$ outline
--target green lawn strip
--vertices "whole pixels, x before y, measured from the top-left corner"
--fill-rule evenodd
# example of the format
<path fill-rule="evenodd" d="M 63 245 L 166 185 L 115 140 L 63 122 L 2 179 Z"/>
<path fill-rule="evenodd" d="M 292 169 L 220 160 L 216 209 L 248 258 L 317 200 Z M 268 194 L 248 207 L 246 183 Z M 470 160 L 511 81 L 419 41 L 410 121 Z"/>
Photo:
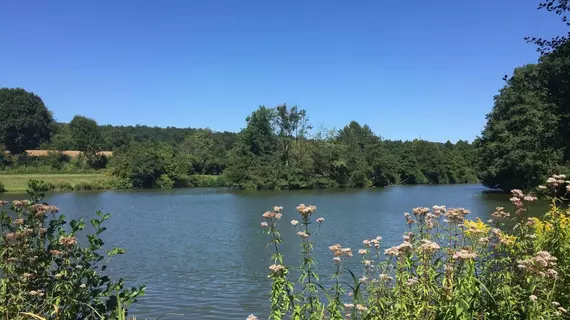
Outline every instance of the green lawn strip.
<path fill-rule="evenodd" d="M 90 174 L 0 174 L 0 181 L 4 184 L 7 191 L 11 192 L 22 191 L 26 191 L 27 184 L 30 179 L 41 180 L 54 183 L 59 182 L 63 182 L 67 181 L 73 185 L 82 182 L 104 181 L 112 178 L 101 173 L 92 173 Z"/>

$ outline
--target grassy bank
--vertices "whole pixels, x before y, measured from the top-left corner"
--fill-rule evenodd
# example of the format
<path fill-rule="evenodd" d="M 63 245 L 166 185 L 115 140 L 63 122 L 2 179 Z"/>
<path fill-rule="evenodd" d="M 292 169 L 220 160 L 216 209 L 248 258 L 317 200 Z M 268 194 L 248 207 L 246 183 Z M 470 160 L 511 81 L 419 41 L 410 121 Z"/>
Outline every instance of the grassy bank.
<path fill-rule="evenodd" d="M 39 188 L 35 191 L 60 191 L 83 190 L 122 189 L 128 189 L 133 187 L 130 183 L 126 183 L 115 177 L 107 175 L 101 171 L 98 173 L 84 173 L 78 174 L 64 173 L 18 174 L 11 173 L 7 174 L 0 173 L 0 185 L 4 186 L 6 192 L 22 192 L 29 188 L 29 180 L 37 180 Z M 227 185 L 221 177 L 222 176 L 209 175 L 191 175 L 182 187 L 223 187 Z"/>
<path fill-rule="evenodd" d="M 65 174 L 0 174 L 0 182 L 4 184 L 5 188 L 8 192 L 14 192 L 25 191 L 29 180 L 40 180 L 57 186 L 70 185 L 74 189 L 87 189 L 86 186 L 104 186 L 109 185 L 113 178 L 101 173 L 73 174 Z M 92 190 L 96 188 L 88 188 Z"/>

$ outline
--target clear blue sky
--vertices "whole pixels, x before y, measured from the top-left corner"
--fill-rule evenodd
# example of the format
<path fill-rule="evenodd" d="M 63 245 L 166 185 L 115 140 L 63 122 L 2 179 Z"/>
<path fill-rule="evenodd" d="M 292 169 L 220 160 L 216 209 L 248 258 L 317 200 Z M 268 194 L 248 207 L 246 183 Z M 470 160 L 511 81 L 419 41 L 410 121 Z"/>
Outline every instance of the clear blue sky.
<path fill-rule="evenodd" d="M 563 25 L 554 14 L 536 10 L 538 0 L 416 1 L 395 1 L 273 0 L 88 1 L 4 1 L 0 10 L 0 87 L 22 87 L 41 96 L 58 121 L 69 121 L 76 113 L 94 118 L 101 124 L 142 124 L 154 126 L 205 127 L 220 131 L 237 131 L 245 126 L 245 117 L 259 105 L 272 106 L 285 103 L 306 109 L 314 127 L 341 128 L 352 119 L 368 125 L 378 134 L 389 139 L 423 139 L 437 141 L 472 139 L 483 129 L 486 114 L 491 110 L 494 96 L 503 84 L 501 78 L 515 67 L 536 61 L 538 57 L 534 46 L 522 40 L 527 35 L 549 36 L 563 33 Z"/>

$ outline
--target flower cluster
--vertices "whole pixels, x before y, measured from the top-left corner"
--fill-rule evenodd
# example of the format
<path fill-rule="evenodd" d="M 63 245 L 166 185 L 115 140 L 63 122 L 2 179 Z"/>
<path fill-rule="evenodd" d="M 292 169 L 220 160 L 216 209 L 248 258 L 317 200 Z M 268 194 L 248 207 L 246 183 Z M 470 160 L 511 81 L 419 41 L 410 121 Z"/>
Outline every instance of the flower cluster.
<path fill-rule="evenodd" d="M 262 217 L 266 220 L 260 223 L 261 228 L 276 227 L 277 223 L 282 217 L 282 210 L 283 208 L 278 206 L 274 206 L 273 211 L 268 211 L 262 214 Z"/>
<path fill-rule="evenodd" d="M 353 256 L 352 250 L 349 248 L 344 248 L 339 244 L 334 244 L 336 245 L 329 246 L 329 250 L 332 251 L 332 252 L 334 256 L 333 260 L 338 263 L 341 261 L 342 257 L 346 257 L 349 258 Z"/>
<path fill-rule="evenodd" d="M 367 247 L 372 247 L 372 246 L 377 249 L 381 248 L 380 247 L 380 242 L 382 239 L 382 237 L 381 236 L 377 236 L 376 238 L 368 240 L 369 239 L 363 240 L 363 244 Z"/>
<path fill-rule="evenodd" d="M 422 243 L 419 248 L 420 251 L 424 253 L 433 253 L 440 249 L 440 245 L 435 242 L 426 239 L 422 239 L 421 241 Z"/>
<path fill-rule="evenodd" d="M 298 230 L 297 235 L 300 237 L 305 239 L 309 238 L 310 235 L 304 231 L 299 231 Z"/>
<path fill-rule="evenodd" d="M 425 216 L 428 212 L 429 214 L 430 209 L 426 207 L 417 207 L 412 210 L 414 211 L 412 211 L 415 216 Z"/>
<path fill-rule="evenodd" d="M 437 217 L 439 217 L 447 211 L 446 206 L 442 206 L 434 205 L 432 208 L 432 213 Z"/>
<path fill-rule="evenodd" d="M 477 236 L 481 235 L 486 234 L 491 230 L 491 227 L 482 222 L 480 218 L 476 218 L 478 219 L 475 221 L 465 220 L 463 224 L 465 228 L 465 234 L 469 236 Z"/>
<path fill-rule="evenodd" d="M 506 218 L 510 217 L 510 213 L 504 211 L 504 207 L 496 207 L 496 210 L 490 215 L 494 218 L 492 219 L 499 220 L 506 219 Z"/>
<path fill-rule="evenodd" d="M 307 217 L 312 215 L 316 210 L 317 209 L 316 206 L 312 205 L 307 206 L 303 204 L 301 204 L 296 207 L 296 208 L 299 213 L 304 217 Z"/>
<path fill-rule="evenodd" d="M 76 238 L 72 236 L 68 236 L 70 237 L 60 237 L 59 242 L 62 245 L 68 247 L 75 245 L 77 242 Z"/>
<path fill-rule="evenodd" d="M 33 213 L 34 213 L 36 217 L 41 217 L 49 213 L 54 214 L 58 212 L 59 212 L 59 208 L 55 207 L 57 206 L 53 206 L 42 204 L 36 204 L 29 206 L 28 210 Z"/>
<path fill-rule="evenodd" d="M 278 264 L 273 264 L 268 268 L 270 269 L 272 273 L 277 274 L 282 274 L 285 269 L 286 268 L 282 265 Z"/>
<path fill-rule="evenodd" d="M 397 246 L 394 246 L 387 249 L 384 252 L 385 255 L 398 257 L 399 255 L 403 253 L 410 252 L 412 248 L 412 244 L 408 241 L 404 241 L 404 242 Z"/>
<path fill-rule="evenodd" d="M 550 187 L 554 189 L 555 189 L 561 185 L 562 185 L 569 182 L 564 180 L 566 179 L 566 175 L 562 174 L 557 175 L 555 174 L 553 175 L 547 179 L 546 184 Z"/>
<path fill-rule="evenodd" d="M 537 200 L 537 198 L 533 196 L 529 195 L 525 195 L 522 191 L 518 189 L 511 190 L 512 196 L 509 200 L 514 205 L 516 209 L 515 213 L 519 214 L 525 211 L 526 211 L 523 204 L 523 200 L 529 202 L 531 202 Z"/>
<path fill-rule="evenodd" d="M 557 258 L 553 256 L 547 251 L 541 251 L 536 253 L 534 257 L 523 260 L 518 260 L 518 268 L 528 273 L 539 275 L 540 277 L 557 278 L 559 273 L 554 269 L 557 264 Z"/>
<path fill-rule="evenodd" d="M 12 202 L 12 206 L 16 208 L 22 208 L 27 207 L 31 205 L 31 202 L 28 200 L 13 200 Z"/>
<path fill-rule="evenodd" d="M 449 208 L 444 214 L 444 215 L 446 219 L 449 223 L 454 223 L 458 224 L 464 221 L 466 215 L 470 213 L 470 211 L 466 209 L 462 208 Z"/>
<path fill-rule="evenodd" d="M 477 256 L 478 255 L 474 252 L 470 251 L 466 249 L 462 249 L 455 252 L 452 257 L 455 260 L 474 260 Z"/>

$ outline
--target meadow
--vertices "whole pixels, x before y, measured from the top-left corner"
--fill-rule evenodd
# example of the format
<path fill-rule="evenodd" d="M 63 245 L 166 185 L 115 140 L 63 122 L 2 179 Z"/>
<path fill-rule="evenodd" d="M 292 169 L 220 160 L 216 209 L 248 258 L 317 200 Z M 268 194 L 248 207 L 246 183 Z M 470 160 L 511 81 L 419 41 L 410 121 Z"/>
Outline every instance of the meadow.
<path fill-rule="evenodd" d="M 29 180 L 39 180 L 56 185 L 65 184 L 69 184 L 74 188 L 78 185 L 92 184 L 97 183 L 108 183 L 112 178 L 102 173 L 67 174 L 63 173 L 61 174 L 0 174 L 0 182 L 4 184 L 6 191 L 11 192 L 22 192 L 26 190 Z"/>

